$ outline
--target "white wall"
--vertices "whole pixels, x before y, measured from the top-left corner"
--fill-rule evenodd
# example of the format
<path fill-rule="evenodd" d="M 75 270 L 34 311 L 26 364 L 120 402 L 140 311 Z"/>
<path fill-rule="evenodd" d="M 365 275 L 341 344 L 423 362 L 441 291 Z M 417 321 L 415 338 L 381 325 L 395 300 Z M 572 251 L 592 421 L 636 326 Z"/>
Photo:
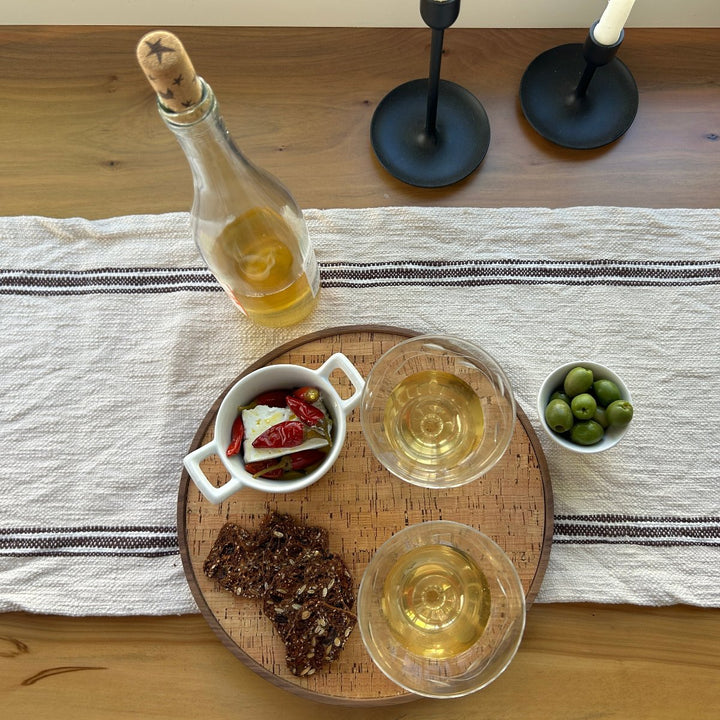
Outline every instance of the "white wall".
<path fill-rule="evenodd" d="M 0 0 L 0 25 L 25 24 L 72 25 L 116 24 L 148 26 L 210 25 L 269 26 L 319 26 L 338 27 L 349 26 L 410 27 L 423 26 L 419 13 L 419 0 L 113 0 Z M 454 27 L 588 27 L 603 13 L 607 0 L 462 0 L 460 15 Z M 636 0 L 627 27 L 720 27 L 720 0 Z"/>

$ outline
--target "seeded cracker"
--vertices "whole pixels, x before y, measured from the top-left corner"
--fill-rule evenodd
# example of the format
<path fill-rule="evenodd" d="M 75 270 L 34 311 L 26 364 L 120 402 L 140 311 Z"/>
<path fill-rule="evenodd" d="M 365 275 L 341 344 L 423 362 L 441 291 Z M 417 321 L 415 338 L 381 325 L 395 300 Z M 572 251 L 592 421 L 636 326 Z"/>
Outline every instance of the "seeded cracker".
<path fill-rule="evenodd" d="M 271 513 L 265 517 L 255 533 L 251 533 L 233 523 L 226 523 L 222 528 L 204 564 L 204 573 L 217 581 L 218 586 L 239 596 L 254 599 L 263 598 L 270 580 L 289 562 L 308 548 L 326 551 L 328 546 L 327 531 L 322 528 L 299 526 L 290 516 Z"/>
<path fill-rule="evenodd" d="M 294 619 L 308 601 L 318 599 L 331 606 L 347 610 L 352 608 L 355 599 L 352 577 L 340 557 L 329 553 L 324 554 L 317 550 L 306 550 L 293 564 L 289 564 L 279 571 L 270 584 L 264 597 L 263 610 L 283 639 L 287 638 Z"/>
<path fill-rule="evenodd" d="M 356 624 L 356 617 L 351 610 L 355 600 L 353 579 L 341 558 L 329 552 L 327 531 L 319 527 L 302 525 L 289 515 L 269 513 L 261 522 L 256 532 L 251 533 L 233 523 L 226 523 L 222 528 L 204 564 L 205 575 L 214 579 L 221 588 L 243 597 L 262 600 L 264 614 L 270 619 L 286 646 L 288 668 L 296 675 L 304 676 L 311 675 L 336 658 Z"/>
<path fill-rule="evenodd" d="M 277 555 L 279 561 L 300 555 L 307 548 L 312 548 L 324 551 L 328 551 L 328 534 L 325 529 L 317 527 L 300 525 L 289 515 L 270 513 L 262 521 L 255 535 L 255 542 L 266 554 L 269 562 L 273 555 Z"/>
<path fill-rule="evenodd" d="M 343 648 L 356 623 L 356 616 L 350 611 L 328 605 L 320 599 L 308 601 L 296 616 L 289 631 L 286 646 L 288 667 L 293 674 L 300 676 L 312 675 L 326 663 L 332 662 Z"/>
<path fill-rule="evenodd" d="M 203 566 L 204 573 L 209 577 L 214 579 L 219 587 L 234 593 L 242 578 L 241 568 L 245 567 L 252 544 L 250 532 L 233 523 L 226 523 L 221 529 L 211 550 Z"/>

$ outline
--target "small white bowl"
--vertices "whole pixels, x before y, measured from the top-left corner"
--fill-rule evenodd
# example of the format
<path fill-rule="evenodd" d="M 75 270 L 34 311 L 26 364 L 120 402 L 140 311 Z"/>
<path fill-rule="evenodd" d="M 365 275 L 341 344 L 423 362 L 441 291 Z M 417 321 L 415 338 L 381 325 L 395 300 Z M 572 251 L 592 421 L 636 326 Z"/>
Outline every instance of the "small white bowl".
<path fill-rule="evenodd" d="M 184 457 L 183 463 L 190 476 L 204 496 L 213 504 L 218 504 L 245 487 L 271 493 L 288 493 L 303 489 L 316 482 L 331 468 L 342 448 L 346 433 L 346 417 L 360 402 L 365 381 L 356 368 L 344 354 L 336 353 L 317 369 L 287 364 L 268 365 L 244 376 L 227 392 L 216 414 L 214 438 L 209 442 Z M 239 406 L 245 405 L 262 392 L 284 388 L 294 388 L 306 385 L 317 386 L 333 420 L 333 445 L 327 456 L 318 468 L 301 478 L 290 480 L 274 480 L 257 478 L 245 471 L 240 455 L 227 457 L 226 450 L 230 441 L 232 425 L 237 415 Z M 230 478 L 220 487 L 214 486 L 200 467 L 202 461 L 211 456 L 217 456 L 225 467 Z M 335 370 L 343 372 L 355 388 L 350 398 L 342 399 L 329 379 Z"/>
<path fill-rule="evenodd" d="M 578 366 L 593 370 L 594 380 L 607 379 L 615 382 L 621 392 L 621 399 L 626 400 L 632 403 L 632 397 L 626 385 L 618 375 L 605 366 L 595 362 L 586 360 L 577 360 L 565 364 L 557 368 L 546 377 L 538 393 L 537 408 L 540 423 L 550 438 L 559 445 L 574 452 L 582 454 L 592 454 L 607 450 L 615 446 L 625 434 L 629 426 L 617 427 L 613 426 L 606 428 L 603 439 L 593 445 L 585 446 L 574 443 L 552 430 L 548 425 L 545 419 L 545 409 L 553 392 L 562 388 L 564 378 L 571 369 Z"/>

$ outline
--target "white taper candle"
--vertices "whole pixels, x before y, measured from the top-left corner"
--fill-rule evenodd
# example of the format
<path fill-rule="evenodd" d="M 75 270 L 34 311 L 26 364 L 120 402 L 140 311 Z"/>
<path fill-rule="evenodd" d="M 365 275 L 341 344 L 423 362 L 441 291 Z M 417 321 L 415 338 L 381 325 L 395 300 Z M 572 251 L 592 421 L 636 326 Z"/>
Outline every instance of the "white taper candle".
<path fill-rule="evenodd" d="M 618 40 L 632 8 L 634 4 L 635 0 L 609 0 L 608 4 L 600 19 L 595 27 L 593 31 L 593 36 L 596 42 L 602 45 L 610 46 L 615 44 Z"/>

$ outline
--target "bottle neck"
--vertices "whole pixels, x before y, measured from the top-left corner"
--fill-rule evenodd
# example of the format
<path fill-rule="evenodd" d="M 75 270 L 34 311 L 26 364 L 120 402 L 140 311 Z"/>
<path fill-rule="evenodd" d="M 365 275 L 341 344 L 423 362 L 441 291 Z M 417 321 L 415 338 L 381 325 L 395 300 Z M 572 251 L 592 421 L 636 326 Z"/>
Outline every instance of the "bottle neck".
<path fill-rule="evenodd" d="M 226 128 L 220 112 L 216 98 L 210 86 L 198 77 L 203 89 L 202 96 L 198 104 L 180 113 L 170 111 L 158 101 L 158 110 L 166 125 L 173 133 L 184 152 L 190 165 L 195 182 L 204 185 L 211 176 L 231 175 L 246 172 L 252 172 L 253 167 L 237 147 Z"/>

